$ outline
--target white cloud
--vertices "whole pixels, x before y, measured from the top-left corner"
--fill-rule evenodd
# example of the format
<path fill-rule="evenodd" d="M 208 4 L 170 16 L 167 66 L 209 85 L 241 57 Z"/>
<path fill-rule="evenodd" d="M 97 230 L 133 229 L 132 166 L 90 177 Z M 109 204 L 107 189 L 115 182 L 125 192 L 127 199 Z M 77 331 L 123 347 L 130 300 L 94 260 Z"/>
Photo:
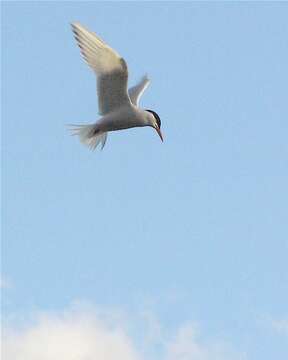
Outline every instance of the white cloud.
<path fill-rule="evenodd" d="M 197 327 L 191 325 L 187 325 L 180 328 L 177 333 L 175 337 L 171 342 L 167 344 L 167 360 L 230 360 L 234 359 L 235 360 L 246 359 L 246 356 L 243 354 L 236 353 L 228 344 L 219 342 L 214 342 L 204 343 L 199 340 L 197 334 Z"/>
<path fill-rule="evenodd" d="M 10 329 L 4 336 L 3 345 L 3 357 L 7 360 L 76 360 L 94 360 L 101 359 L 110 360 L 119 359 L 136 360 L 140 359 L 129 337 L 125 334 L 123 330 L 117 326 L 111 327 L 95 317 L 95 315 L 86 313 L 81 314 L 72 312 L 63 314 L 41 316 L 34 325 L 20 331 Z"/>
<path fill-rule="evenodd" d="M 4 331 L 2 351 L 3 359 L 8 360 L 129 360 L 159 359 L 164 360 L 237 360 L 244 359 L 226 344 L 200 342 L 197 336 L 197 327 L 193 324 L 180 327 L 173 336 L 168 336 L 163 334 L 162 328 L 156 318 L 150 313 L 141 314 L 138 319 L 140 323 L 131 326 L 126 316 L 121 316 L 118 312 L 110 311 L 109 314 L 90 309 L 86 310 L 70 310 L 56 314 L 47 313 L 38 316 L 34 323 L 21 329 L 17 326 Z"/>

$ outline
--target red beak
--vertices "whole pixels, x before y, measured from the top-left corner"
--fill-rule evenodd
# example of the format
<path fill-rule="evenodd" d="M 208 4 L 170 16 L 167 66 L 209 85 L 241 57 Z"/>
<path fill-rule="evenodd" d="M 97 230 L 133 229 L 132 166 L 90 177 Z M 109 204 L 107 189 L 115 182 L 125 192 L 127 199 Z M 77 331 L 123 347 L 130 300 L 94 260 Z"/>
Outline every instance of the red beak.
<path fill-rule="evenodd" d="M 163 138 L 161 131 L 157 126 L 155 129 L 157 132 L 162 142 L 164 141 Z"/>

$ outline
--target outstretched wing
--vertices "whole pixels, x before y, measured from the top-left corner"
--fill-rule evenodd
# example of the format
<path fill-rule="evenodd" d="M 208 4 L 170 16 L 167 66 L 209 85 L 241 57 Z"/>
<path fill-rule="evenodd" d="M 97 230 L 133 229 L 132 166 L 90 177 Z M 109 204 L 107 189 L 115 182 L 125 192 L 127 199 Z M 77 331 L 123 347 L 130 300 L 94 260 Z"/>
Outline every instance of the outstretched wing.
<path fill-rule="evenodd" d="M 72 23 L 72 29 L 84 59 L 97 75 L 97 87 L 98 99 L 99 113 L 103 115 L 113 111 L 126 104 L 131 104 L 127 89 L 128 77 L 128 71 L 126 62 L 120 55 L 101 40 L 95 33 L 91 32 L 78 23 Z"/>
<path fill-rule="evenodd" d="M 136 106 L 140 105 L 139 104 L 140 99 L 146 89 L 150 83 L 150 81 L 147 76 L 148 75 L 145 75 L 138 84 L 133 87 L 130 88 L 129 91 L 128 91 L 131 102 Z"/>

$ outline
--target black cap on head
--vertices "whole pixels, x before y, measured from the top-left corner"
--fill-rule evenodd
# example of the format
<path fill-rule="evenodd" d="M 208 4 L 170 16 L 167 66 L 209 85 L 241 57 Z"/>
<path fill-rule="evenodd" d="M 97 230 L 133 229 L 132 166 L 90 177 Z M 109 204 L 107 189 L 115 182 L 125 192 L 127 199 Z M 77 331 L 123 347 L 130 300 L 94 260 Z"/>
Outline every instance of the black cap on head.
<path fill-rule="evenodd" d="M 161 128 L 161 121 L 159 115 L 155 112 L 151 110 L 146 109 L 146 111 L 147 111 L 153 114 L 154 118 L 155 118 L 159 129 Z"/>

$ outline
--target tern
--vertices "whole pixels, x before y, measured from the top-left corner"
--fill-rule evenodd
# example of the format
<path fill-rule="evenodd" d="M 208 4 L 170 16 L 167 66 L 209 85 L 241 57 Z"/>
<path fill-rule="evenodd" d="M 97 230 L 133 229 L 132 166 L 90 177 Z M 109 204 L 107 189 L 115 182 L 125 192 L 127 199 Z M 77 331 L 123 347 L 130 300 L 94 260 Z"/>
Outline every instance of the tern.
<path fill-rule="evenodd" d="M 85 125 L 72 125 L 72 135 L 78 135 L 81 142 L 93 150 L 101 143 L 101 150 L 105 145 L 107 138 L 108 132 L 136 127 L 150 126 L 156 130 L 162 141 L 164 140 L 160 129 L 161 125 L 161 120 L 156 112 L 148 109 L 144 110 L 139 107 L 139 100 L 151 81 L 145 75 L 138 84 L 128 90 L 127 86 L 128 82 L 128 68 L 124 59 L 114 50 L 110 47 L 97 35 L 87 29 L 77 22 L 71 24 L 74 35 L 80 49 L 82 56 L 86 62 L 92 69 L 96 75 L 97 81 L 98 105 L 100 117 L 96 123 Z"/>

